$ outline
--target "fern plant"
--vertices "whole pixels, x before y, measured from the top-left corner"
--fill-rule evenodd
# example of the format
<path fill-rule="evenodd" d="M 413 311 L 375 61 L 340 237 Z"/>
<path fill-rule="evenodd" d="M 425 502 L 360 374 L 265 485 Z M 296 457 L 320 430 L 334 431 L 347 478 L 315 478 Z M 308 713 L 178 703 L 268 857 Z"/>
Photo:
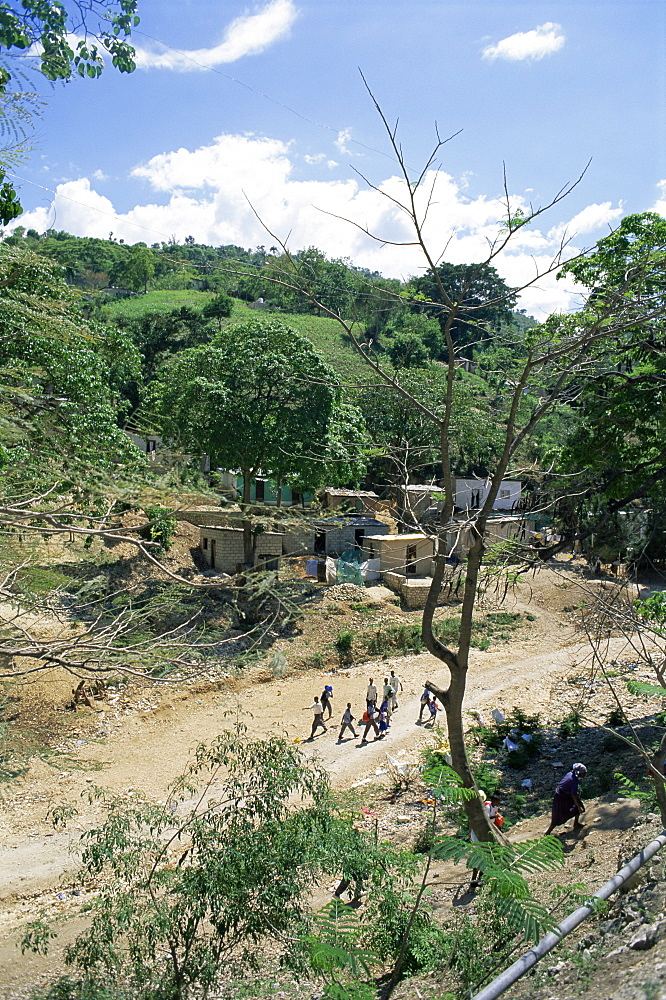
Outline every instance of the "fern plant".
<path fill-rule="evenodd" d="M 373 1000 L 377 991 L 368 983 L 361 981 L 361 977 L 370 978 L 372 964 L 377 964 L 378 956 L 362 943 L 362 926 L 356 913 L 338 900 L 333 900 L 313 917 L 313 932 L 304 940 L 308 950 L 311 969 L 323 979 L 325 986 L 323 995 L 330 1000 Z"/>
<path fill-rule="evenodd" d="M 560 841 L 555 836 L 547 836 L 539 839 L 515 844 L 502 845 L 497 843 L 473 843 L 450 837 L 438 838 L 432 851 L 436 858 L 455 862 L 466 861 L 467 867 L 481 871 L 485 884 L 485 892 L 490 896 L 511 933 L 536 943 L 546 930 L 552 930 L 555 925 L 546 908 L 532 896 L 526 876 L 561 868 L 563 864 L 563 850 Z"/>

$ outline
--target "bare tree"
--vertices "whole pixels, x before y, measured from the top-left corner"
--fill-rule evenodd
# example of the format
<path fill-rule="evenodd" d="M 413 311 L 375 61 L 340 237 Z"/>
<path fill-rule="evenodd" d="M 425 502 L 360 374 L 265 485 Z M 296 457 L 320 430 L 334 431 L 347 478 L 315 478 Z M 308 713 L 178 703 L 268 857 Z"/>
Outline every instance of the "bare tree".
<path fill-rule="evenodd" d="M 435 541 L 434 572 L 422 619 L 422 638 L 426 648 L 449 668 L 450 680 L 446 689 L 429 682 L 428 689 L 441 700 L 445 710 L 453 766 L 466 787 L 475 787 L 465 743 L 463 708 L 469 665 L 473 618 L 488 542 L 489 522 L 501 485 L 541 421 L 561 402 L 575 402 L 586 379 L 613 362 L 613 347 L 626 332 L 661 315 L 664 307 L 660 295 L 630 295 L 638 274 L 627 274 L 624 284 L 595 302 L 593 308 L 569 316 L 556 316 L 526 334 L 510 370 L 505 371 L 501 407 L 495 418 L 501 422 L 501 444 L 487 483 L 485 499 L 479 510 L 470 515 L 468 526 L 472 541 L 467 557 L 457 650 L 447 646 L 436 637 L 434 622 L 450 554 L 446 538 L 460 527 L 455 518 L 455 486 L 451 450 L 452 417 L 455 400 L 459 353 L 451 332 L 457 318 L 476 326 L 480 340 L 494 335 L 474 316 L 500 299 L 469 304 L 469 290 L 480 271 L 498 262 L 518 233 L 568 196 L 585 174 L 560 189 L 544 206 L 515 209 L 504 176 L 504 217 L 482 260 L 469 268 L 466 279 L 454 294 L 443 283 L 437 268 L 446 250 L 434 252 L 425 233 L 428 214 L 435 196 L 435 163 L 445 141 L 438 136 L 431 155 L 415 181 L 396 132 L 372 94 L 402 180 L 401 198 L 363 178 L 371 189 L 386 197 L 409 224 L 413 238 L 393 245 L 418 247 L 438 292 L 438 300 L 412 302 L 438 310 L 447 353 L 445 386 L 438 405 L 427 404 L 406 387 L 399 373 L 387 370 L 378 354 L 365 341 L 357 322 L 325 307 L 316 297 L 306 272 L 279 237 L 266 226 L 274 242 L 280 245 L 290 270 L 271 279 L 297 291 L 340 324 L 373 374 L 390 391 L 398 393 L 436 427 L 439 436 L 440 490 L 442 498 Z M 492 840 L 497 833 L 489 824 L 478 795 L 464 802 L 470 826 L 481 841 Z M 511 297 L 561 268 L 568 242 L 565 235 L 551 260 L 520 287 L 509 290 Z M 379 243 L 393 242 L 352 220 L 345 220 Z M 644 268 L 663 266 L 647 258 Z"/>

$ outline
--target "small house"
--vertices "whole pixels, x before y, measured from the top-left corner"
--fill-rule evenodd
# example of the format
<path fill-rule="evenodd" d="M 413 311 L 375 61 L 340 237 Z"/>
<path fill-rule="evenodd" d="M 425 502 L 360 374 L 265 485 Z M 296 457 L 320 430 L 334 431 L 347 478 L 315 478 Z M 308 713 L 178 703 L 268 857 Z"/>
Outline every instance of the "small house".
<path fill-rule="evenodd" d="M 201 525 L 200 530 L 200 548 L 206 562 L 210 568 L 232 575 L 242 571 L 244 567 L 243 529 L 209 525 Z M 283 549 L 283 534 L 276 532 L 264 532 L 255 536 L 255 568 L 278 571 Z"/>
<path fill-rule="evenodd" d="M 431 574 L 434 549 L 432 538 L 422 533 L 409 533 L 394 535 L 370 535 L 365 538 L 364 549 L 369 558 L 378 558 L 380 573 L 393 573 L 405 576 L 427 576 Z"/>
<path fill-rule="evenodd" d="M 320 519 L 299 525 L 285 531 L 284 540 L 284 554 L 311 554 L 316 556 L 337 555 L 354 548 L 365 548 L 365 539 L 369 536 L 388 534 L 390 529 L 386 524 L 371 517 L 339 517 L 328 519 Z"/>
<path fill-rule="evenodd" d="M 250 502 L 257 505 L 278 506 L 278 488 L 275 480 L 265 476 L 257 476 L 250 481 Z M 313 494 L 300 492 L 294 489 L 284 482 L 280 487 L 279 496 L 280 506 L 285 507 L 298 506 L 302 507 L 311 505 L 313 501 Z M 236 475 L 235 489 L 237 498 L 242 501 L 244 485 L 242 476 Z"/>
<path fill-rule="evenodd" d="M 459 510 L 477 510 L 482 507 L 488 495 L 490 488 L 490 481 L 486 479 L 474 478 L 468 479 L 456 478 L 454 482 L 455 486 L 455 507 Z M 520 481 L 502 480 L 493 506 L 494 510 L 513 511 L 521 501 L 522 485 Z"/>
<path fill-rule="evenodd" d="M 406 534 L 366 537 L 364 549 L 369 558 L 378 560 L 380 577 L 383 583 L 399 594 L 406 606 L 411 608 L 420 607 L 424 605 L 432 580 L 432 563 L 434 551 L 433 539 L 422 533 L 404 533 Z"/>
<path fill-rule="evenodd" d="M 336 510 L 340 513 L 347 512 L 361 514 L 373 514 L 386 508 L 386 504 L 380 500 L 377 494 L 371 491 L 355 490 L 329 487 L 320 492 L 320 496 L 322 507 L 328 510 Z"/>

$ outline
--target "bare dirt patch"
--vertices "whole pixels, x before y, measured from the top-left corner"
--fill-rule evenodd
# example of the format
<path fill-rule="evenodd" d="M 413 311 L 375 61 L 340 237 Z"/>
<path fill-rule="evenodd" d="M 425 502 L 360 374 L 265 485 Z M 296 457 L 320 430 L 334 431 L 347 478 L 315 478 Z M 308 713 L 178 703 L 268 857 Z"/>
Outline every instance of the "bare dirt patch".
<path fill-rule="evenodd" d="M 20 720 L 47 732 L 54 755 L 33 759 L 25 776 L 5 793 L 0 826 L 0 997 L 19 997 L 41 977 L 52 975 L 61 965 L 60 945 L 51 957 L 20 960 L 14 944 L 20 924 L 42 912 L 66 919 L 66 938 L 80 923 L 76 914 L 89 887 L 72 883 L 79 834 L 99 820 L 98 808 L 86 800 L 91 783 L 125 794 L 135 789 L 160 800 L 170 782 L 185 766 L 192 748 L 240 719 L 257 735 L 282 732 L 324 763 L 338 789 L 353 789 L 370 802 L 379 834 L 412 843 L 424 820 L 421 800 L 387 802 L 386 754 L 403 761 L 415 758 L 434 736 L 417 724 L 420 691 L 426 678 L 446 687 L 448 671 L 427 653 L 380 657 L 337 670 L 336 637 L 346 628 L 358 635 L 381 624 L 413 624 L 420 615 L 362 592 L 339 599 L 324 588 L 314 588 L 300 621 L 273 644 L 270 653 L 281 652 L 287 664 L 284 676 L 276 678 L 265 660 L 227 678 L 206 678 L 181 686 L 129 682 L 114 686 L 107 697 L 69 714 L 63 709 L 72 687 L 71 678 L 56 671 L 19 683 L 12 691 Z M 507 712 L 516 706 L 558 721 L 589 690 L 591 668 L 588 651 L 576 627 L 577 608 L 583 597 L 578 584 L 599 587 L 579 561 L 563 560 L 521 580 L 504 601 L 488 590 L 479 613 L 500 609 L 525 616 L 519 629 L 486 649 L 472 652 L 466 707 L 485 716 L 496 706 Z M 567 878 L 584 879 L 593 890 L 611 876 L 617 863 L 618 840 L 637 815 L 637 805 L 611 798 L 598 801 L 587 834 L 573 842 L 567 856 Z M 387 739 L 359 746 L 359 740 L 336 741 L 341 712 L 349 700 L 359 717 L 369 676 L 381 682 L 392 668 L 404 686 Z M 432 902 L 437 908 L 451 906 L 465 893 L 469 875 L 459 868 L 435 866 L 432 873 Z M 307 743 L 312 713 L 303 710 L 328 682 L 334 686 L 334 712 L 328 732 Z M 531 770 L 534 806 L 548 799 L 558 774 L 551 754 L 544 753 Z M 53 830 L 52 806 L 70 802 L 76 805 L 80 813 L 66 831 Z M 554 748 L 564 765 L 587 751 L 585 730 L 579 737 Z M 514 826 L 513 836 L 536 835 L 547 826 L 542 813 Z M 174 568 L 189 559 L 191 527 L 181 524 Z M 611 637 L 609 651 L 621 666 L 631 655 L 622 637 Z M 599 687 L 596 712 L 607 712 L 611 697 Z M 444 608 L 442 616 L 456 615 L 455 607 Z M 655 708 L 646 702 L 642 707 L 645 715 Z M 330 887 L 320 886 L 324 898 Z"/>

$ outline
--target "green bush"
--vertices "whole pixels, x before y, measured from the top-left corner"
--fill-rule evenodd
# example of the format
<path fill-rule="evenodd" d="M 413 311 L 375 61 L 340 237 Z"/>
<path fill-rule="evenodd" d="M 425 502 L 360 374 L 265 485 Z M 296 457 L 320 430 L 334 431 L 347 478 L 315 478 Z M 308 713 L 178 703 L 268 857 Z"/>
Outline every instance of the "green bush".
<path fill-rule="evenodd" d="M 561 720 L 558 731 L 560 738 L 570 738 L 576 736 L 579 732 L 582 726 L 581 712 L 577 709 L 573 709 L 570 713 Z"/>
<path fill-rule="evenodd" d="M 609 713 L 606 720 L 606 725 L 612 727 L 619 727 L 627 724 L 626 716 L 623 710 L 615 706 Z"/>
<path fill-rule="evenodd" d="M 506 762 L 511 768 L 522 769 L 536 755 L 543 743 L 544 738 L 539 714 L 530 715 L 515 706 L 509 715 L 499 724 L 473 726 L 469 733 L 473 741 L 491 751 L 496 752 L 500 751 L 506 738 L 513 739 L 517 746 L 516 750 L 507 753 Z M 530 736 L 529 740 L 520 739 L 524 735 Z"/>
<path fill-rule="evenodd" d="M 371 948 L 384 960 L 394 960 L 398 955 L 412 914 L 413 898 L 410 892 L 403 890 L 393 890 L 387 887 L 382 898 L 376 898 L 368 904 L 371 920 L 368 928 L 367 939 Z M 439 963 L 446 935 L 429 910 L 422 907 L 416 914 L 410 932 L 402 970 L 403 976 L 432 969 Z"/>
<path fill-rule="evenodd" d="M 353 650 L 354 632 L 348 628 L 339 632 L 337 639 L 335 641 L 335 647 L 338 654 L 339 661 L 341 666 L 350 665 L 353 661 Z"/>
<path fill-rule="evenodd" d="M 160 505 L 144 508 L 144 512 L 150 523 L 142 531 L 143 536 L 159 545 L 160 551 L 165 552 L 171 547 L 173 535 L 175 534 L 177 523 L 172 511 Z"/>

